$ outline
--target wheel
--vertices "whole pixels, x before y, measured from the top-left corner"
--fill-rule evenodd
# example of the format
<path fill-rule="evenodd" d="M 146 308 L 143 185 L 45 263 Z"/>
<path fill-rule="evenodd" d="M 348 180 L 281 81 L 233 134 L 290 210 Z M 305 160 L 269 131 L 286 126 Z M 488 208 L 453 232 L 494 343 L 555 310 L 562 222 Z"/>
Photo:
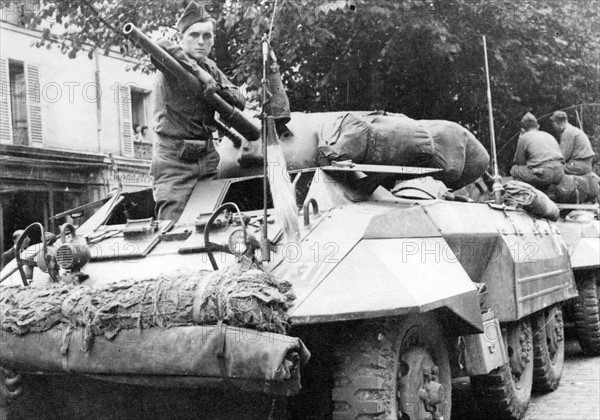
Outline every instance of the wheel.
<path fill-rule="evenodd" d="M 502 328 L 504 342 L 509 360 L 508 364 L 494 370 L 486 375 L 475 376 L 471 378 L 472 389 L 478 398 L 481 410 L 487 414 L 487 418 L 516 420 L 522 419 L 526 412 L 530 401 L 533 378 L 533 349 L 531 324 L 528 317 L 517 322 L 508 324 Z"/>
<path fill-rule="evenodd" d="M 558 386 L 561 378 L 564 364 L 564 351 L 565 347 L 564 336 L 564 328 L 562 312 L 557 306 L 551 306 L 534 315 L 532 324 L 533 330 L 534 362 L 534 366 L 533 389 L 538 392 L 546 392 L 555 390 Z"/>
<path fill-rule="evenodd" d="M 9 369 L 0 366 L 0 393 L 2 397 L 10 400 L 16 398 L 20 396 L 23 390 L 22 383 L 23 376 Z"/>
<path fill-rule="evenodd" d="M 334 370 L 334 387 L 332 392 L 334 420 L 349 420 L 373 418 L 392 420 L 449 420 L 451 412 L 451 376 L 448 355 L 441 328 L 433 314 L 423 314 L 402 319 L 394 318 L 376 322 L 365 322 L 343 332 L 335 352 L 338 363 Z"/>
<path fill-rule="evenodd" d="M 580 280 L 577 284 L 579 295 L 575 300 L 573 311 L 577 337 L 584 354 L 592 356 L 600 356 L 600 286 L 598 273 L 594 271 L 587 271 L 582 276 Z"/>
<path fill-rule="evenodd" d="M 12 396 L 6 399 L 5 408 L 6 417 L 0 417 L 0 419 L 52 419 L 61 418 L 62 413 L 59 405 L 56 401 L 56 397 L 48 379 L 45 375 L 18 375 L 14 376 L 14 372 L 8 371 L 2 367 L 5 383 L 11 388 L 16 389 L 20 389 L 18 397 Z M 19 379 L 17 386 L 10 385 L 11 381 L 7 380 L 8 378 Z"/>

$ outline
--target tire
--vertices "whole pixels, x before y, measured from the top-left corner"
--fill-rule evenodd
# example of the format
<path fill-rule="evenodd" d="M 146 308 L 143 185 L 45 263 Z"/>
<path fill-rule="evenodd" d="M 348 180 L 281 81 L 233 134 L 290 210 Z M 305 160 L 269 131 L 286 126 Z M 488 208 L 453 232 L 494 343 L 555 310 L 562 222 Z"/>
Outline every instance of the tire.
<path fill-rule="evenodd" d="M 471 386 L 481 410 L 487 418 L 494 419 L 519 420 L 523 418 L 526 412 L 530 401 L 533 379 L 533 344 L 531 324 L 528 317 L 516 322 L 502 325 L 503 337 L 508 357 L 509 363 L 485 375 L 471 377 Z"/>
<path fill-rule="evenodd" d="M 334 371 L 334 387 L 332 393 L 334 420 L 378 419 L 394 420 L 403 419 L 417 420 L 434 419 L 450 420 L 451 412 L 451 376 L 448 354 L 441 328 L 434 315 L 429 313 L 400 319 L 396 318 L 356 324 L 343 332 L 335 352 L 337 361 Z"/>
<path fill-rule="evenodd" d="M 558 386 L 561 378 L 564 364 L 564 352 L 565 348 L 564 333 L 564 326 L 561 308 L 555 306 L 551 306 L 534 315 L 532 324 L 533 330 L 534 361 L 533 386 L 535 392 L 547 392 L 555 390 Z"/>
<path fill-rule="evenodd" d="M 577 337 L 579 341 L 582 351 L 587 355 L 592 356 L 600 356 L 600 287 L 598 273 L 590 270 L 583 273 L 577 284 L 579 296 L 574 300 L 573 311 Z"/>
<path fill-rule="evenodd" d="M 46 420 L 52 420 L 61 418 L 60 413 L 60 408 L 55 399 L 55 393 L 51 386 L 51 381 L 49 377 L 45 375 L 24 375 L 22 381 L 23 392 L 19 397 L 10 401 L 5 408 L 7 417 L 1 419 Z"/>

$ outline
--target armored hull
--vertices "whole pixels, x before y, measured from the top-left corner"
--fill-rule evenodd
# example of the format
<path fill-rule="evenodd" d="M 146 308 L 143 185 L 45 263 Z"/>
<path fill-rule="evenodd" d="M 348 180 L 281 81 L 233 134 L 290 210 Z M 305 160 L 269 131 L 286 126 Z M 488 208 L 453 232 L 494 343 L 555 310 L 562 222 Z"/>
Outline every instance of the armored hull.
<path fill-rule="evenodd" d="M 284 241 L 274 208 L 269 209 L 268 235 L 273 244 L 271 261 L 265 264 L 269 272 L 292 283 L 296 299 L 288 311 L 292 335 L 309 343 L 309 351 L 316 349 L 317 359 L 306 366 L 304 389 L 289 403 L 295 407 L 321 383 L 321 373 L 340 374 L 320 365 L 342 350 L 352 355 L 342 365 L 342 374 L 369 381 L 352 368 L 357 361 L 352 349 L 361 342 L 369 348 L 371 331 L 380 331 L 394 346 L 388 350 L 372 348 L 385 372 L 393 359 L 402 360 L 412 368 L 418 353 L 441 373 L 432 377 L 432 370 L 419 370 L 415 378 L 430 377 L 429 396 L 440 400 L 429 406 L 419 397 L 418 416 L 446 413 L 451 375 L 484 377 L 510 364 L 504 348 L 512 346 L 510 338 L 492 342 L 500 352 L 486 354 L 485 332 L 496 331 L 498 337 L 508 329 L 576 295 L 569 255 L 556 224 L 522 212 L 481 204 L 452 202 L 438 199 L 420 200 L 397 197 L 383 187 L 365 191 L 353 188 L 352 173 L 321 169 L 301 172 L 296 185 L 297 201 L 304 204 L 299 218 L 300 240 Z M 112 196 L 89 220 L 77 229 L 77 236 L 87 238 L 91 261 L 80 270 L 88 277 L 81 284 L 98 288 L 121 280 L 140 281 L 163 276 L 178 270 L 213 270 L 203 235 L 208 217 L 224 203 L 237 202 L 248 221 L 246 228 L 251 235 L 261 237 L 260 202 L 262 178 L 256 177 L 208 181 L 198 185 L 181 219 L 176 223 L 161 222 L 153 232 L 132 236 L 122 231 L 127 227 L 124 209 L 136 209 L 135 220 L 149 219 L 153 207 L 149 191 Z M 54 373 L 77 372 L 115 382 L 168 387 L 213 387 L 231 389 L 230 381 L 242 380 L 246 391 L 258 390 L 273 395 L 297 394 L 301 378 L 297 375 L 283 383 L 259 381 L 228 368 L 229 376 L 223 374 L 198 343 L 212 348 L 206 329 L 199 326 L 143 331 L 134 351 L 127 339 L 133 332 L 121 331 L 114 340 L 99 339 L 93 354 L 78 353 L 79 342 L 73 338 L 71 355 L 65 359 L 58 344 L 8 335 L 1 352 L 3 366 L 23 373 Z M 233 232 L 241 226 L 233 220 L 212 226 L 209 241 L 222 246 L 212 251 L 219 269 L 235 263 L 237 257 L 225 250 Z M 347 386 L 333 386 L 333 401 L 344 401 L 351 406 L 347 419 L 365 408 L 350 396 Z M 49 274 L 34 268 L 31 286 L 40 288 L 53 281 Z M 289 338 L 273 364 L 277 367 L 296 338 Z M 18 270 L 6 278 L 3 287 L 22 283 Z M 401 409 L 411 395 L 386 399 Z M 442 344 L 442 354 L 435 346 L 459 339 L 459 346 Z M 239 366 L 252 364 L 246 359 L 236 359 Z M 169 354 L 179 363 L 173 363 L 160 354 Z M 350 333 L 356 342 L 341 339 Z M 346 418 L 344 412 L 334 411 L 337 417 Z M 158 343 L 179 343 L 168 348 Z M 120 362 L 114 355 L 127 354 Z M 485 294 L 479 287 L 482 283 L 488 288 Z M 383 392 L 392 389 L 381 382 Z M 247 358 L 258 357 L 256 353 L 248 352 Z M 63 330 L 55 336 L 65 339 Z M 266 348 L 258 339 L 258 348 Z M 198 366 L 203 360 L 206 370 Z"/>

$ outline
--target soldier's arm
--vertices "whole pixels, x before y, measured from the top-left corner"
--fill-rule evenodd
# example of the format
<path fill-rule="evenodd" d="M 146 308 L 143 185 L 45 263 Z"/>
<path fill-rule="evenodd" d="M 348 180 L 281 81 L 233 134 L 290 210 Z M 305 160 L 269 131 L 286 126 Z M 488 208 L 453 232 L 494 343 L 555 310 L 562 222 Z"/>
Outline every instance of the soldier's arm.
<path fill-rule="evenodd" d="M 514 164 L 521 165 L 525 165 L 526 163 L 525 149 L 524 140 L 520 136 L 517 145 L 517 147 L 513 161 Z"/>
<path fill-rule="evenodd" d="M 560 148 L 565 160 L 569 160 L 572 156 L 574 149 L 575 140 L 574 136 L 569 133 L 564 133 L 561 135 L 560 144 Z"/>
<path fill-rule="evenodd" d="M 216 72 L 217 73 L 215 78 L 220 86 L 218 92 L 223 99 L 230 104 L 240 109 L 240 110 L 244 110 L 245 106 L 245 99 L 241 93 L 238 87 L 228 80 L 224 73 L 219 69 L 217 67 Z"/>
<path fill-rule="evenodd" d="M 573 148 L 574 148 L 573 152 L 576 152 L 575 148 L 577 144 L 577 151 L 580 156 L 586 152 L 590 149 L 591 149 L 591 143 L 588 136 L 582 131 L 576 134 L 574 143 Z M 593 148 L 592 151 L 593 153 Z"/>

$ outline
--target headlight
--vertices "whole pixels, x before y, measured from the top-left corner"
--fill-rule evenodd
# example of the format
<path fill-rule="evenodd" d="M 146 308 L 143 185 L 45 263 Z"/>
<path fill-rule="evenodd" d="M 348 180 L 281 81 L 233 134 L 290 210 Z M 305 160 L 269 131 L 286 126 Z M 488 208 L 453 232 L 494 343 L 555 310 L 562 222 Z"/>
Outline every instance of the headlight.
<path fill-rule="evenodd" d="M 232 232 L 228 240 L 228 248 L 231 253 L 237 256 L 244 255 L 250 251 L 252 252 L 257 249 L 260 249 L 261 244 L 253 234 L 247 231 L 246 232 L 246 241 L 244 241 L 244 229 L 238 229 Z"/>
<path fill-rule="evenodd" d="M 56 250 L 56 257 L 59 267 L 66 270 L 79 271 L 90 259 L 90 252 L 87 245 L 78 243 L 64 243 Z"/>
<path fill-rule="evenodd" d="M 245 254 L 248 249 L 248 245 L 246 243 L 244 239 L 244 234 L 243 229 L 237 229 L 229 235 L 228 244 L 228 248 L 233 255 L 240 256 Z"/>

